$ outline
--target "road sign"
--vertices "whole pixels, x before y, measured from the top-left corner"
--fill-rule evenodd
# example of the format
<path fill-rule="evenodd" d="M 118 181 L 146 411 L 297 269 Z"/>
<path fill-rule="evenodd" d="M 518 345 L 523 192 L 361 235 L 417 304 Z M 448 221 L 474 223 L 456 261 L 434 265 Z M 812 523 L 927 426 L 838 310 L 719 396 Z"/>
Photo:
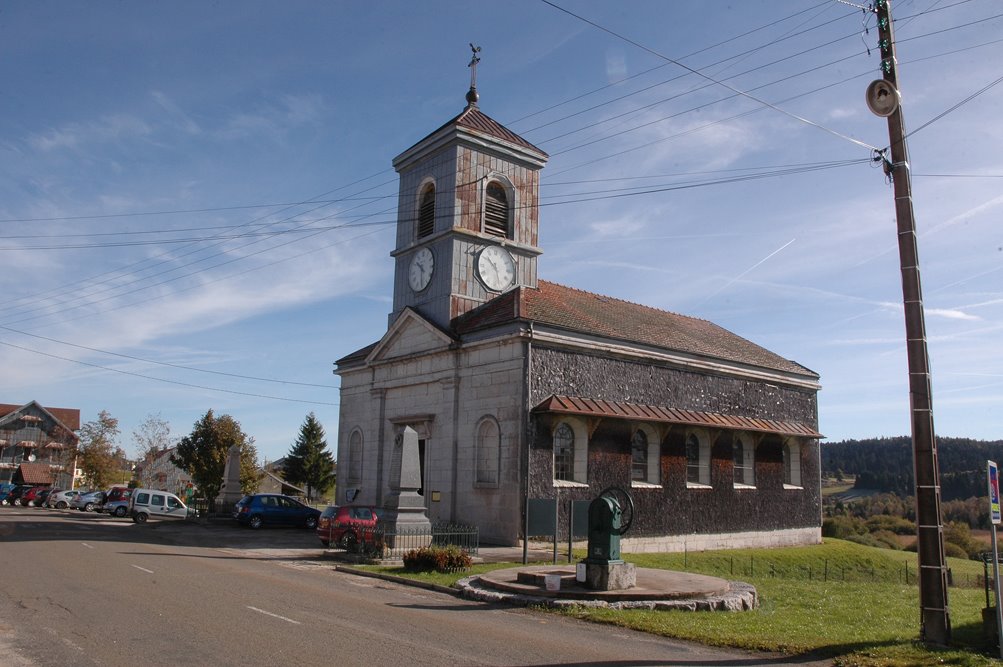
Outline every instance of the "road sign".
<path fill-rule="evenodd" d="M 987 461 L 988 471 L 988 485 L 992 524 L 997 525 L 1001 524 L 1001 512 L 998 468 L 996 463 L 992 461 Z"/>

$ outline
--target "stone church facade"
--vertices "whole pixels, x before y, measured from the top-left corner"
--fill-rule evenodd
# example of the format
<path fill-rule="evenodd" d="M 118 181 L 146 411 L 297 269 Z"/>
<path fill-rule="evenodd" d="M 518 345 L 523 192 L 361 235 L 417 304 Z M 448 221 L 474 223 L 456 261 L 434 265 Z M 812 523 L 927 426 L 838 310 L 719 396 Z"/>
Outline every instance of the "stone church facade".
<path fill-rule="evenodd" d="M 821 520 L 817 410 L 818 374 L 711 323 L 538 279 L 539 175 L 548 155 L 481 112 L 472 87 L 464 111 L 393 160 L 400 182 L 393 309 L 386 332 L 378 341 L 335 362 L 341 381 L 338 502 L 382 506 L 388 495 L 398 433 L 408 426 L 418 431 L 423 499 L 431 520 L 478 525 L 482 541 L 516 545 L 524 536 L 528 499 L 557 499 L 564 534 L 569 500 L 590 500 L 610 485 L 630 489 L 637 515 L 623 550 L 675 550 L 819 543 Z"/>

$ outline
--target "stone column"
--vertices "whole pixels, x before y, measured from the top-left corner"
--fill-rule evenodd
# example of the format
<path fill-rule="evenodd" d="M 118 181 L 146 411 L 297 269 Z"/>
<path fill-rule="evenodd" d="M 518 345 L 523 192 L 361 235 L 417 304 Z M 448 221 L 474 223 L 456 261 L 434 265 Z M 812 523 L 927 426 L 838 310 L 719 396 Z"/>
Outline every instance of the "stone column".
<path fill-rule="evenodd" d="M 218 499 L 224 503 L 229 504 L 234 504 L 243 497 L 240 480 L 240 465 L 241 451 L 239 445 L 235 444 L 228 449 L 224 470 L 223 479 Z"/>
<path fill-rule="evenodd" d="M 418 433 L 408 425 L 395 439 L 390 474 L 390 491 L 378 515 L 388 534 L 418 533 L 427 534 L 428 539 L 415 543 L 414 547 L 427 545 L 431 538 L 431 524 L 426 514 L 423 499 L 417 492 L 421 485 L 418 443 Z M 391 548 L 396 545 L 388 544 Z"/>

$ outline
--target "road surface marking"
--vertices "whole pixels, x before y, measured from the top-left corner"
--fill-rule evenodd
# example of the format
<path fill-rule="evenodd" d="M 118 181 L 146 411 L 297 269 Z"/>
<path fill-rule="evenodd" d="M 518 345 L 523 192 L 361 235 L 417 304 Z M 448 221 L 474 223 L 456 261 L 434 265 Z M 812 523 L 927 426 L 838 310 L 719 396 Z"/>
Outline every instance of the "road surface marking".
<path fill-rule="evenodd" d="M 262 614 L 282 620 L 286 621 L 293 624 L 301 624 L 300 622 L 292 619 L 269 612 L 252 606 L 248 606 L 247 608 Z"/>
<path fill-rule="evenodd" d="M 154 574 L 154 572 L 153 571 L 137 565 L 131 563 L 132 567 L 133 567 L 137 569 L 150 574 Z"/>
<path fill-rule="evenodd" d="M 94 547 L 93 546 L 88 544 L 89 543 L 80 543 L 85 547 L 90 549 L 94 549 Z"/>

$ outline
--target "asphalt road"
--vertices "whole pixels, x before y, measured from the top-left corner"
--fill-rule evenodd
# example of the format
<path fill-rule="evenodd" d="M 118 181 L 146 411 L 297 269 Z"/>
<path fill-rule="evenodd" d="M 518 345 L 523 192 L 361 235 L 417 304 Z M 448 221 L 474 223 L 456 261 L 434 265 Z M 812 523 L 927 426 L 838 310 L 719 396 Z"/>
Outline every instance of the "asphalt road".
<path fill-rule="evenodd" d="M 252 531 L 232 526 L 200 526 L 183 522 L 137 525 L 129 521 L 70 511 L 0 507 L 0 665 L 19 667 L 58 665 L 368 665 L 691 665 L 820 664 L 712 648 L 572 620 L 557 615 L 467 601 L 446 594 L 335 571 L 310 531 L 291 529 Z"/>

